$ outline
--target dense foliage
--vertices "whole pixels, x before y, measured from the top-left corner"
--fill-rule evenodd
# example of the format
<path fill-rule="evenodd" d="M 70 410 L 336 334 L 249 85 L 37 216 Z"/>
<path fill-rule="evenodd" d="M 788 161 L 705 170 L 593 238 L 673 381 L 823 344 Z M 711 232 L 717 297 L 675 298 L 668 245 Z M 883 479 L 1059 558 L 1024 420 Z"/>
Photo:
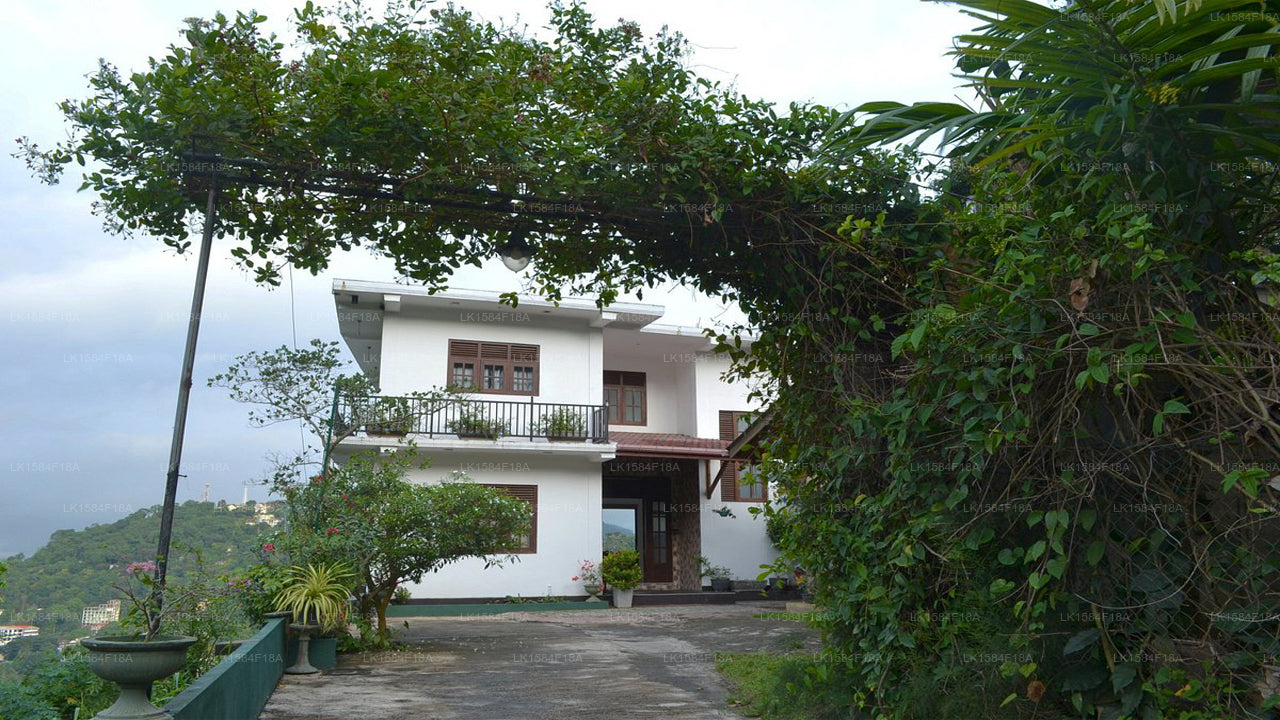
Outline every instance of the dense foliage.
<path fill-rule="evenodd" d="M 848 117 L 820 107 L 793 104 L 784 116 L 686 69 L 684 40 L 666 31 L 647 41 L 632 23 L 597 29 L 582 8 L 556 6 L 549 42 L 484 24 L 455 9 L 419 14 L 414 2 L 378 21 L 355 10 L 300 10 L 296 48 L 259 36 L 255 15 L 192 22 L 182 46 L 128 79 L 106 65 L 91 80 L 94 96 L 64 105 L 73 136 L 45 154 L 27 142 L 31 166 L 51 181 L 68 162 L 93 160 L 86 176 L 111 224 L 155 232 L 180 249 L 200 201 L 188 192 L 208 168 L 181 164 L 187 150 L 225 155 L 220 231 L 237 239 L 237 257 L 269 281 L 281 260 L 319 271 L 333 248 L 365 243 L 395 258 L 406 276 L 438 287 L 459 264 L 477 262 L 514 233 L 536 246 L 533 279 L 547 295 L 591 290 L 608 302 L 616 290 L 674 278 L 738 300 L 761 335 L 738 369 L 771 373 L 775 416 L 766 454 L 790 507 L 778 541 L 815 578 L 831 652 L 799 684 L 881 717 L 1263 717 L 1274 704 L 1280 586 L 1277 579 L 1278 332 L 1275 180 L 1280 142 L 1274 3 L 1251 0 L 1081 0 L 1060 10 L 1024 0 L 962 0 L 983 27 L 958 39 L 958 63 L 987 106 L 867 104 Z M 919 192 L 917 155 L 881 150 L 883 142 L 921 132 L 944 133 L 937 188 Z"/>
<path fill-rule="evenodd" d="M 300 483 L 281 482 L 276 490 L 286 498 L 288 516 L 286 528 L 265 537 L 266 564 L 253 573 L 280 586 L 278 574 L 290 564 L 343 563 L 355 569 L 359 584 L 356 588 L 357 610 L 361 618 L 377 617 L 376 641 L 383 645 L 390 639 L 385 614 L 397 587 L 406 582 L 419 582 L 429 573 L 465 557 L 483 557 L 486 567 L 502 565 L 515 538 L 528 532 L 531 518 L 528 505 L 495 489 L 471 482 L 459 473 L 444 483 L 424 485 L 407 481 L 404 476 L 411 463 L 408 452 L 382 458 L 359 453 L 328 473 Z"/>
<path fill-rule="evenodd" d="M 792 322 L 766 328 L 749 366 L 787 369 L 776 410 L 782 435 L 773 450 L 792 506 L 782 544 L 817 576 L 820 602 L 830 610 L 828 642 L 841 660 L 813 672 L 889 716 L 955 717 L 976 706 L 1018 717 L 1049 708 L 1086 717 L 1269 717 L 1280 686 L 1274 672 L 1280 641 L 1280 568 L 1278 502 L 1280 312 L 1273 298 L 1279 268 L 1274 197 L 1277 99 L 1274 23 L 1249 3 L 1209 2 L 1179 5 L 1176 22 L 1155 3 L 1097 2 L 1056 11 L 1030 2 L 963 1 L 984 24 L 981 33 L 960 38 L 957 59 L 989 107 L 981 113 L 953 105 L 868 104 L 861 136 L 833 135 L 832 152 L 918 133 L 942 133 L 950 155 L 927 215 L 908 225 L 878 217 L 850 218 Z"/>
<path fill-rule="evenodd" d="M 4 621 L 41 625 L 42 634 L 77 633 L 84 608 L 120 597 L 112 587 L 120 578 L 121 568 L 131 562 L 153 559 L 157 540 L 159 506 L 139 510 L 113 523 L 92 525 L 82 530 L 60 530 L 53 533 L 47 544 L 28 557 L 18 556 L 6 559 L 10 569 L 3 599 Z M 170 575 L 179 584 L 193 579 L 196 569 L 196 550 L 202 551 L 207 572 L 211 575 L 229 575 L 246 571 L 257 559 L 258 535 L 263 529 L 251 507 L 228 510 L 209 503 L 189 501 L 176 507 L 173 542 L 175 550 Z"/>
<path fill-rule="evenodd" d="M 58 656 L 57 644 L 92 632 L 81 625 L 83 607 L 122 598 L 117 589 L 128 565 L 154 557 L 158 528 L 158 506 L 141 510 L 112 523 L 54 532 L 48 543 L 29 557 L 17 556 L 6 560 L 11 570 L 3 602 L 5 622 L 39 625 L 39 636 L 18 638 L 0 649 L 7 662 L 0 664 L 0 718 L 72 718 L 78 708 L 81 717 L 111 705 L 117 693 L 116 687 L 93 674 L 75 645 Z M 187 664 L 177 678 L 184 685 L 217 662 L 216 642 L 247 638 L 248 618 L 238 595 L 241 586 L 229 582 L 232 577 L 248 571 L 258 559 L 258 536 L 264 527 L 250 507 L 230 510 L 208 503 L 188 502 L 176 507 L 170 583 L 173 597 L 191 600 L 172 607 L 163 631 L 194 636 L 199 641 L 188 654 Z M 127 600 L 122 607 L 121 624 L 108 625 L 106 632 L 143 630 L 143 623 L 130 623 Z"/>

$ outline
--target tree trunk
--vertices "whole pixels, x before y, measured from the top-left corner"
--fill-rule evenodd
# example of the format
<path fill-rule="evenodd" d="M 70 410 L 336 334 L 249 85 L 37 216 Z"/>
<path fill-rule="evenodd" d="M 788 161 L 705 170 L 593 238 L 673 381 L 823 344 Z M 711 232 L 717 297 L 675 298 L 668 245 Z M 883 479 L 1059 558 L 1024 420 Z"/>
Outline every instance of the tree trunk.
<path fill-rule="evenodd" d="M 386 613 L 390 598 L 390 594 L 378 596 L 376 604 L 378 623 L 378 634 L 380 640 L 389 640 L 389 632 L 386 620 Z"/>

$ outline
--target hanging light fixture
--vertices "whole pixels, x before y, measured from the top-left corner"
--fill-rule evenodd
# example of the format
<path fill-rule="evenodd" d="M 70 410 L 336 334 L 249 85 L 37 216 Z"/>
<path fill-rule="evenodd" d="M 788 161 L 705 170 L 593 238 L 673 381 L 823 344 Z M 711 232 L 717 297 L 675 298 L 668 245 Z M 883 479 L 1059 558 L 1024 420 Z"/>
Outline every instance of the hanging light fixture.
<path fill-rule="evenodd" d="M 526 230 L 517 230 L 512 232 L 506 243 L 499 247 L 497 251 L 504 265 L 513 272 L 520 272 L 527 267 L 533 254 L 533 249 L 525 240 Z"/>

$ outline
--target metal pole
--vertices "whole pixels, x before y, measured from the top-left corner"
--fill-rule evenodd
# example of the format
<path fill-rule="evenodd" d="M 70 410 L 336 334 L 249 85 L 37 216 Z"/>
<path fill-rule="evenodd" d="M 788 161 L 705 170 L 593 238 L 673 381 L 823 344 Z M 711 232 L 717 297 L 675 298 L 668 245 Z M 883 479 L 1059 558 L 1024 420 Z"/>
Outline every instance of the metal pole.
<path fill-rule="evenodd" d="M 194 360 L 204 297 L 216 212 L 217 186 L 215 177 L 209 189 L 203 234 L 198 263 L 184 354 L 166 483 L 164 503 L 162 511 L 153 594 L 158 609 L 162 603 L 166 577 L 181 458 L 193 371 Z M 158 632 L 158 616 L 150 632 Z"/>

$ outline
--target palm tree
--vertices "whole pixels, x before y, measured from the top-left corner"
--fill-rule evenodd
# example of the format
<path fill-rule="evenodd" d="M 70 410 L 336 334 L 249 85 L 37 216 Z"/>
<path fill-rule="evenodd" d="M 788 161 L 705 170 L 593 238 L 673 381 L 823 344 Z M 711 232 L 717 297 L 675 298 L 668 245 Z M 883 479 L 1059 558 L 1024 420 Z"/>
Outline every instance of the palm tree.
<path fill-rule="evenodd" d="M 1091 182 L 1104 175 L 1123 175 L 1129 194 L 1162 201 L 1157 211 L 1195 208 L 1213 220 L 1194 224 L 1192 240 L 1211 241 L 1220 255 L 1242 247 L 1240 209 L 1251 208 L 1250 228 L 1273 230 L 1280 215 L 1271 201 L 1280 155 L 1280 97 L 1276 93 L 1280 38 L 1280 14 L 1263 11 L 1274 4 L 1242 0 L 1078 0 L 1058 9 L 1027 0 L 954 0 L 983 25 L 972 34 L 958 36 L 953 53 L 966 86 L 974 90 L 985 107 L 976 110 L 952 102 L 866 103 L 843 115 L 828 133 L 827 152 L 840 157 L 871 144 L 913 139 L 915 147 L 935 136 L 951 157 L 977 169 L 1012 165 L 1030 182 Z"/>

